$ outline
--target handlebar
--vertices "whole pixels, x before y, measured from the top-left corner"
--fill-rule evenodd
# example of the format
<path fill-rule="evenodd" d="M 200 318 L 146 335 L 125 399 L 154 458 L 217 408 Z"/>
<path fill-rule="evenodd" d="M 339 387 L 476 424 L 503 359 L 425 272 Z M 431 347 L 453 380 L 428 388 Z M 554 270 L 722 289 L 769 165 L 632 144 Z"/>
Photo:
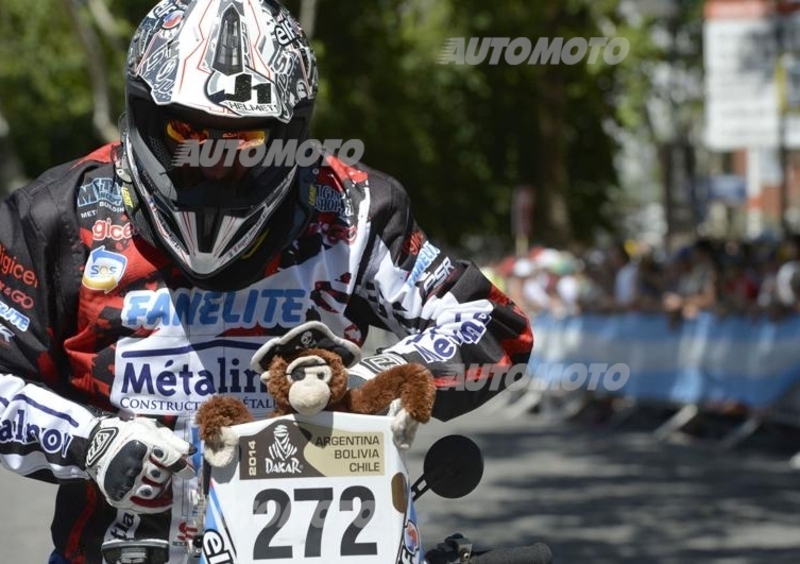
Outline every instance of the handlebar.
<path fill-rule="evenodd" d="M 470 564 L 551 564 L 553 555 L 549 547 L 541 542 L 530 546 L 511 548 L 500 548 L 476 554 L 469 560 Z"/>
<path fill-rule="evenodd" d="M 457 564 L 461 563 L 476 564 L 552 564 L 553 555 L 550 548 L 545 543 L 538 543 L 528 546 L 509 548 L 500 548 L 481 551 L 475 551 L 470 540 L 459 533 L 455 533 L 447 538 L 434 549 L 427 552 L 425 556 L 426 562 L 430 564 Z"/>

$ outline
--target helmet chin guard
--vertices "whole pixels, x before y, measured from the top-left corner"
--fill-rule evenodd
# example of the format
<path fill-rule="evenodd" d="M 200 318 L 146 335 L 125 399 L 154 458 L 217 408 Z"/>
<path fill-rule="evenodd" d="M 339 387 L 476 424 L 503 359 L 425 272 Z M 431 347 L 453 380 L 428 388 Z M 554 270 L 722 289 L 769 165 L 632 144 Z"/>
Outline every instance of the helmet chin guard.
<path fill-rule="evenodd" d="M 128 56 L 125 113 L 122 140 L 124 164 L 143 211 L 132 217 L 141 231 L 150 234 L 151 242 L 167 251 L 192 278 L 206 279 L 220 274 L 267 237 L 277 213 L 296 191 L 298 165 L 270 162 L 272 143 L 301 143 L 308 138 L 308 128 L 318 87 L 315 56 L 302 30 L 286 9 L 276 2 L 253 0 L 163 0 L 146 16 L 133 36 Z M 231 139 L 246 139 L 248 143 L 262 143 L 264 158 L 254 163 L 192 162 L 176 165 L 176 157 L 189 143 L 229 143 Z"/>

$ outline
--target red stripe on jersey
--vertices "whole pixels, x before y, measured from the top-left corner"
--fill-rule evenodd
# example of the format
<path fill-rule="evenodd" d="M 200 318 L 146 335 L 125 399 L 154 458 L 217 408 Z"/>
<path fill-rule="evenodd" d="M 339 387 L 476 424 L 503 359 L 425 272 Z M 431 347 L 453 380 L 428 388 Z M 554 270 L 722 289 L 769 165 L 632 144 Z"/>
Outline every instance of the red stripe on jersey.
<path fill-rule="evenodd" d="M 86 493 L 86 505 L 72 528 L 69 535 L 64 556 L 74 564 L 85 564 L 85 555 L 80 552 L 80 543 L 83 531 L 88 521 L 91 519 L 97 508 L 97 494 L 95 489 L 93 483 L 87 482 L 85 489 Z"/>
<path fill-rule="evenodd" d="M 112 153 L 114 148 L 120 144 L 118 142 L 108 144 L 97 149 L 88 155 L 82 158 L 73 165 L 72 169 L 90 161 L 95 161 L 101 163 L 108 163 L 112 162 Z"/>

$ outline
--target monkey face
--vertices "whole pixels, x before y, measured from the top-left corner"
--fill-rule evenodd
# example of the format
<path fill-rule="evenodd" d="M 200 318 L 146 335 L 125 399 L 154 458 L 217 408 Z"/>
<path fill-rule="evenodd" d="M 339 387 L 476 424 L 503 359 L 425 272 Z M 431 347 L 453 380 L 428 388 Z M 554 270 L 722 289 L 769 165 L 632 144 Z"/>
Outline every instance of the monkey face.
<path fill-rule="evenodd" d="M 327 406 L 331 395 L 330 384 L 333 374 L 331 367 L 321 357 L 312 355 L 298 357 L 286 367 L 285 376 L 289 384 L 289 392 L 288 397 L 290 405 L 299 413 L 309 416 L 317 414 Z"/>

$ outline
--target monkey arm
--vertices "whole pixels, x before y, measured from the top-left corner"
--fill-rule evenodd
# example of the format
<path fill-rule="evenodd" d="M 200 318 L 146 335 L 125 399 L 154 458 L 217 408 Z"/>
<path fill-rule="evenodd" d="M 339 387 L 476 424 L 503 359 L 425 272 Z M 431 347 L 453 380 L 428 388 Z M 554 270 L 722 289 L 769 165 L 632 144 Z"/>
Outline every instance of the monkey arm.
<path fill-rule="evenodd" d="M 356 413 L 376 414 L 387 409 L 394 399 L 399 398 L 402 406 L 412 418 L 422 423 L 429 421 L 433 407 L 435 396 L 435 387 L 431 373 L 427 368 L 419 364 L 412 363 L 392 367 L 378 374 L 373 378 L 367 381 L 360 388 L 348 390 L 342 402 L 345 410 Z"/>

